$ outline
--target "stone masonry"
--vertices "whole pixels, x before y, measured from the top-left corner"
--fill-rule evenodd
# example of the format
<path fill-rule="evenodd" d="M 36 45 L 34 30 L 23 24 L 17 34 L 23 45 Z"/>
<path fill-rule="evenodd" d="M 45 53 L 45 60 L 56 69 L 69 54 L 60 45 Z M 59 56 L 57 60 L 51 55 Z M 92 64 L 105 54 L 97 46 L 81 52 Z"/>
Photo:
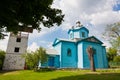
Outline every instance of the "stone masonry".
<path fill-rule="evenodd" d="M 15 34 L 11 33 L 10 34 L 9 40 L 6 52 L 6 54 L 3 66 L 3 70 L 19 70 L 24 69 L 25 61 L 25 60 L 22 56 L 25 52 L 27 48 L 28 40 L 28 33 L 25 33 L 19 32 L 18 35 L 13 35 Z"/>

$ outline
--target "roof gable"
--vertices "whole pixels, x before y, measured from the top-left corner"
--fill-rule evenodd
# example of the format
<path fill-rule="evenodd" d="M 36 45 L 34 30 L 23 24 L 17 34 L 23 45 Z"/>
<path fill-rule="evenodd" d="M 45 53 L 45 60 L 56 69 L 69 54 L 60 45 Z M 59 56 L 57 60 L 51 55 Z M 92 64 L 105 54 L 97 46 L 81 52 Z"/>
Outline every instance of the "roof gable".
<path fill-rule="evenodd" d="M 100 40 L 93 36 L 80 40 L 83 41 L 93 42 L 96 43 L 102 44 L 104 43 L 100 41 Z"/>
<path fill-rule="evenodd" d="M 54 46 L 61 42 L 74 42 L 72 43 L 79 41 L 77 40 L 73 39 L 75 40 L 63 39 L 59 39 L 57 37 L 53 43 L 53 47 Z"/>
<path fill-rule="evenodd" d="M 53 46 L 58 43 L 60 42 L 60 40 L 56 38 L 54 42 L 53 41 Z"/>

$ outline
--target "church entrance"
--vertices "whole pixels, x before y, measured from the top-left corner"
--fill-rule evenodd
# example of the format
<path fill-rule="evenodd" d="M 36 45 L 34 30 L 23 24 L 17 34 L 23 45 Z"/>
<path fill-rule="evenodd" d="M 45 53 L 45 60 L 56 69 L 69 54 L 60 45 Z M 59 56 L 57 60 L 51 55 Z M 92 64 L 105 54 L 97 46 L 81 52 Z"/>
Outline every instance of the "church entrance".
<path fill-rule="evenodd" d="M 48 66 L 50 67 L 54 67 L 54 57 L 50 56 L 48 60 Z"/>

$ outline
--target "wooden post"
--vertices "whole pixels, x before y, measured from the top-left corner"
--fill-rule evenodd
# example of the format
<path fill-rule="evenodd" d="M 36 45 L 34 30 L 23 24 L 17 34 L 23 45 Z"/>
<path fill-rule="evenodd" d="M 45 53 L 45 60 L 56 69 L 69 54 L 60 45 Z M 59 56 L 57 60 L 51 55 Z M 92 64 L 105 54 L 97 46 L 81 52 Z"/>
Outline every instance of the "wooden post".
<path fill-rule="evenodd" d="M 91 69 L 90 67 L 91 71 L 96 71 L 94 63 L 94 52 L 92 47 L 90 45 L 87 49 L 88 56 L 90 61 L 90 65 Z"/>

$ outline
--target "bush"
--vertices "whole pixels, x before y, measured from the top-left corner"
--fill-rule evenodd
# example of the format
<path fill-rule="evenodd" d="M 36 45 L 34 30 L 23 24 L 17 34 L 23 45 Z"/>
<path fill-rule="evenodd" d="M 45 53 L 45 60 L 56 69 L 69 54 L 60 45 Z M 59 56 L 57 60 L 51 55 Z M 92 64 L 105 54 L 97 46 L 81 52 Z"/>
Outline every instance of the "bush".
<path fill-rule="evenodd" d="M 26 68 L 29 69 L 34 69 L 32 70 L 37 71 L 38 67 L 40 62 L 43 63 L 47 61 L 47 59 L 46 50 L 44 48 L 40 47 L 39 49 L 34 52 L 28 52 L 22 56 L 25 58 L 26 62 Z"/>
<path fill-rule="evenodd" d="M 115 62 L 120 62 L 120 56 L 115 56 L 113 60 Z"/>
<path fill-rule="evenodd" d="M 0 50 L 0 70 L 2 70 L 3 62 L 4 64 L 5 52 L 4 51 Z"/>

